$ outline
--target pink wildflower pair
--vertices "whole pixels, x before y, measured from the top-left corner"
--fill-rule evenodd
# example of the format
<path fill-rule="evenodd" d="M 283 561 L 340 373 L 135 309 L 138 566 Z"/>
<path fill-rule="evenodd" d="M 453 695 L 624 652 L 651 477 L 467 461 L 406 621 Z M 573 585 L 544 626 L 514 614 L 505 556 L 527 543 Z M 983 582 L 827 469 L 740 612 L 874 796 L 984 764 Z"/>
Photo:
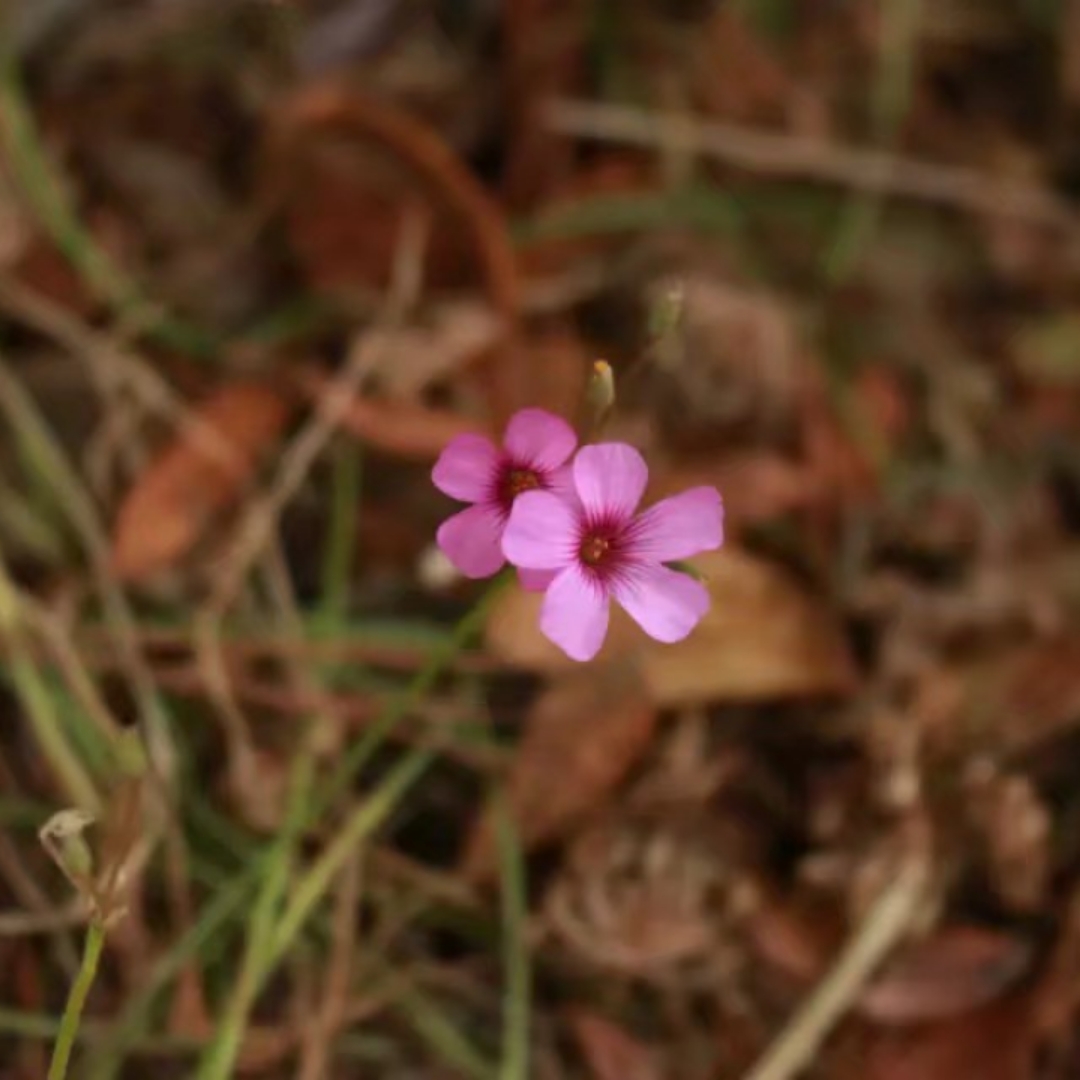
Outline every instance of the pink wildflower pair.
<path fill-rule="evenodd" d="M 466 577 L 479 578 L 493 575 L 508 561 L 517 567 L 525 587 L 546 589 L 540 619 L 541 631 L 575 660 L 589 660 L 598 653 L 608 629 L 610 600 L 615 599 L 648 634 L 663 643 L 685 639 L 709 608 L 709 593 L 699 581 L 664 565 L 722 545 L 722 503 L 713 487 L 698 487 L 661 501 L 640 514 L 636 512 L 649 476 L 643 457 L 630 445 L 614 442 L 578 447 L 574 431 L 563 419 L 539 409 L 523 409 L 510 420 L 500 449 L 483 436 L 467 435 L 451 440 L 433 469 L 433 483 L 448 496 L 473 504 L 444 522 L 436 534 L 439 547 Z"/>

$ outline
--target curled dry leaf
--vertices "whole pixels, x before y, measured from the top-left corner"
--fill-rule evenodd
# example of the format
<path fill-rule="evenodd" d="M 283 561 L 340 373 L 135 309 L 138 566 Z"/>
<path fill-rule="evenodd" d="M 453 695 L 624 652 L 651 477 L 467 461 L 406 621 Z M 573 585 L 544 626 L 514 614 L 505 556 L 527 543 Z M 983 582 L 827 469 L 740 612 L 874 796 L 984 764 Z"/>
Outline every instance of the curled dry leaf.
<path fill-rule="evenodd" d="M 1014 935 L 974 926 L 950 926 L 942 929 L 902 951 L 871 984 L 860 998 L 859 1012 L 879 1024 L 904 1025 L 944 1019 L 974 1010 L 1003 996 L 1029 969 L 1033 956 L 1030 943 Z"/>
<path fill-rule="evenodd" d="M 645 636 L 622 611 L 613 609 L 610 633 L 599 657 L 609 659 L 637 653 L 648 694 L 658 705 L 669 706 L 715 701 L 776 699 L 785 697 L 845 693 L 853 683 L 853 665 L 847 644 L 835 616 L 780 568 L 730 545 L 719 552 L 705 554 L 688 562 L 705 580 L 712 597 L 712 608 L 689 638 L 673 645 L 658 644 Z M 512 665 L 540 672 L 559 672 L 577 666 L 538 631 L 541 595 L 512 589 L 505 592 L 494 607 L 486 629 L 487 646 L 498 657 Z"/>
<path fill-rule="evenodd" d="M 519 347 L 520 286 L 517 255 L 512 246 L 504 213 L 485 187 L 437 133 L 407 113 L 338 81 L 310 84 L 276 110 L 268 141 L 270 183 L 283 186 L 279 193 L 306 206 L 312 202 L 310 187 L 298 173 L 314 148 L 334 153 L 336 162 L 347 161 L 364 184 L 373 169 L 384 179 L 374 192 L 392 215 L 403 186 L 413 194 L 402 213 L 434 217 L 435 233 L 428 245 L 425 269 L 430 280 L 434 257 L 444 250 L 448 262 L 457 264 L 461 255 L 482 268 L 491 305 L 501 320 L 499 363 L 490 365 L 486 386 L 491 414 L 503 423 L 515 409 L 530 399 L 531 373 L 522 362 Z M 339 191 L 339 214 L 328 226 L 330 233 L 340 234 L 340 222 L 358 217 L 346 183 Z M 351 277 L 350 252 L 344 254 L 344 266 L 336 268 L 331 280 Z M 365 231 L 375 220 L 360 214 Z M 440 234 L 451 232 L 449 243 L 439 244 Z M 398 250 L 398 229 L 394 229 L 394 252 Z M 367 247 L 367 235 L 359 237 L 360 248 Z M 325 258 L 313 260 L 325 266 Z"/>
<path fill-rule="evenodd" d="M 118 578 L 130 582 L 141 581 L 177 563 L 196 545 L 215 516 L 235 504 L 248 484 L 262 455 L 277 441 L 292 411 L 292 403 L 279 389 L 262 382 L 245 380 L 227 384 L 191 412 L 188 423 L 144 472 L 125 497 L 116 518 L 113 533 L 112 567 Z"/>
<path fill-rule="evenodd" d="M 589 1010 L 582 1009 L 574 1012 L 570 1018 L 571 1029 L 594 1080 L 661 1080 L 662 1072 L 656 1054 L 649 1048 L 630 1035 L 621 1027 Z"/>
<path fill-rule="evenodd" d="M 598 809 L 649 747 L 655 730 L 657 711 L 631 661 L 604 666 L 596 665 L 566 676 L 540 696 L 528 713 L 526 729 L 506 781 L 506 797 L 517 823 L 524 847 L 532 848 L 561 836 L 587 814 Z M 477 822 L 467 844 L 463 860 L 465 874 L 475 880 L 489 877 L 495 864 L 495 848 L 491 817 L 487 813 Z"/>

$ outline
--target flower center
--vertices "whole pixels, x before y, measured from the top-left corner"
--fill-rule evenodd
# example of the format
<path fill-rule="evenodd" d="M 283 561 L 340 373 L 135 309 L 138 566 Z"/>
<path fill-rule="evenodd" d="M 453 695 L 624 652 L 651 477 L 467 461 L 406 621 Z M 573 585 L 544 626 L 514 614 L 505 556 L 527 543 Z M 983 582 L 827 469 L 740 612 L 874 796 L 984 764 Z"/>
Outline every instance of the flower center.
<path fill-rule="evenodd" d="M 580 558 L 586 565 L 593 566 L 600 564 L 611 549 L 611 541 L 606 536 L 588 535 L 582 539 L 580 546 Z"/>
<path fill-rule="evenodd" d="M 533 468 L 506 463 L 501 469 L 493 489 L 493 497 L 500 506 L 504 514 L 508 515 L 517 496 L 525 492 L 544 489 L 546 486 L 543 475 Z"/>
<path fill-rule="evenodd" d="M 525 469 L 512 469 L 506 479 L 506 488 L 508 495 L 512 498 L 524 492 L 541 488 L 541 480 L 534 471 Z"/>

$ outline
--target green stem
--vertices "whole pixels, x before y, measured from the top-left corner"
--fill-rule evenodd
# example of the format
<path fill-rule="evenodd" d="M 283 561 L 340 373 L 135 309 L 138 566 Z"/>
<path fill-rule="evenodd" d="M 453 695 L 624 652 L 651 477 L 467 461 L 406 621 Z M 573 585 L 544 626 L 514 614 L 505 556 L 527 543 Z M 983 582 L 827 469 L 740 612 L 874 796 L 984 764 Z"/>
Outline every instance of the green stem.
<path fill-rule="evenodd" d="M 261 971 L 277 919 L 279 906 L 286 889 L 314 775 L 314 755 L 309 741 L 301 752 L 293 769 L 289 810 L 280 835 L 266 857 L 262 885 L 252 907 L 245 953 L 235 987 L 215 1036 L 205 1050 L 198 1068 L 197 1080 L 226 1080 L 232 1073 L 251 1011 L 262 985 Z"/>
<path fill-rule="evenodd" d="M 89 925 L 80 969 L 71 990 L 61 1021 L 59 1032 L 48 1074 L 48 1080 L 65 1080 L 71 1053 L 78 1034 L 82 1013 L 90 990 L 95 978 L 105 939 L 104 928 L 95 921 Z"/>
<path fill-rule="evenodd" d="M 8 574 L 2 550 L 0 552 L 0 640 L 5 641 L 9 648 L 8 667 L 9 677 L 42 752 L 64 789 L 66 798 L 76 806 L 96 813 L 101 810 L 102 802 L 94 783 L 79 757 L 70 744 L 52 694 L 37 668 L 25 641 L 18 595 Z"/>
<path fill-rule="evenodd" d="M 276 924 L 265 966 L 259 974 L 259 987 L 276 967 L 353 849 L 380 824 L 399 799 L 430 763 L 430 754 L 421 750 L 408 754 L 384 780 L 382 788 L 348 818 L 286 904 Z M 177 973 L 185 959 L 197 952 L 253 896 L 273 854 L 273 847 L 251 855 L 245 867 L 218 897 L 196 925 L 157 969 L 142 994 L 127 1005 L 90 1074 L 96 1080 L 113 1080 L 127 1050 L 139 1040 L 147 1025 L 154 999 Z M 460 621 L 451 636 L 434 648 L 426 664 L 343 759 L 308 804 L 304 825 L 311 825 L 331 808 L 398 725 L 419 703 L 484 622 L 500 587 L 497 582 Z"/>

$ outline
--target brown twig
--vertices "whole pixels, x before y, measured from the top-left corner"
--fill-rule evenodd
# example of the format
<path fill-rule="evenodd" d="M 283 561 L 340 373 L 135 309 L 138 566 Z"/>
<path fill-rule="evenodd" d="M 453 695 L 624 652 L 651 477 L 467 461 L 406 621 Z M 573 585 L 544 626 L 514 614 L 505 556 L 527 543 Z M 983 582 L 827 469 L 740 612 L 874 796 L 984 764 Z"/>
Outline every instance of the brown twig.
<path fill-rule="evenodd" d="M 333 922 L 333 946 L 325 979 L 322 1003 L 314 1020 L 306 1030 L 297 1080 L 318 1080 L 330 1074 L 328 1068 L 332 1059 L 332 1042 L 334 1033 L 342 1028 L 348 1004 L 348 996 L 358 932 L 358 908 L 362 887 L 361 858 L 358 852 L 346 865 L 338 885 Z"/>
<path fill-rule="evenodd" d="M 1047 191 L 1033 186 L 999 180 L 979 170 L 920 161 L 884 152 L 834 145 L 818 139 L 779 134 L 718 122 L 703 123 L 690 116 L 577 101 L 557 101 L 550 106 L 546 120 L 556 130 L 575 137 L 653 148 L 670 145 L 682 151 L 705 155 L 760 174 L 863 189 L 897 197 L 930 202 L 973 213 L 1011 217 L 1063 230 L 1075 238 L 1080 234 L 1080 221 L 1067 205 Z"/>
<path fill-rule="evenodd" d="M 358 348 L 353 351 L 345 368 L 332 380 L 313 415 L 283 452 L 279 466 L 269 489 L 251 501 L 236 531 L 234 545 L 220 568 L 213 594 L 205 616 L 210 626 L 218 628 L 222 617 L 237 597 L 250 568 L 268 541 L 284 508 L 301 487 L 313 465 L 342 423 L 365 379 L 378 368 L 383 356 L 380 339 L 374 338 L 370 348 Z M 419 291 L 419 272 L 426 235 L 425 224 L 409 219 L 403 232 L 387 307 L 386 323 L 394 323 L 414 301 Z"/>

